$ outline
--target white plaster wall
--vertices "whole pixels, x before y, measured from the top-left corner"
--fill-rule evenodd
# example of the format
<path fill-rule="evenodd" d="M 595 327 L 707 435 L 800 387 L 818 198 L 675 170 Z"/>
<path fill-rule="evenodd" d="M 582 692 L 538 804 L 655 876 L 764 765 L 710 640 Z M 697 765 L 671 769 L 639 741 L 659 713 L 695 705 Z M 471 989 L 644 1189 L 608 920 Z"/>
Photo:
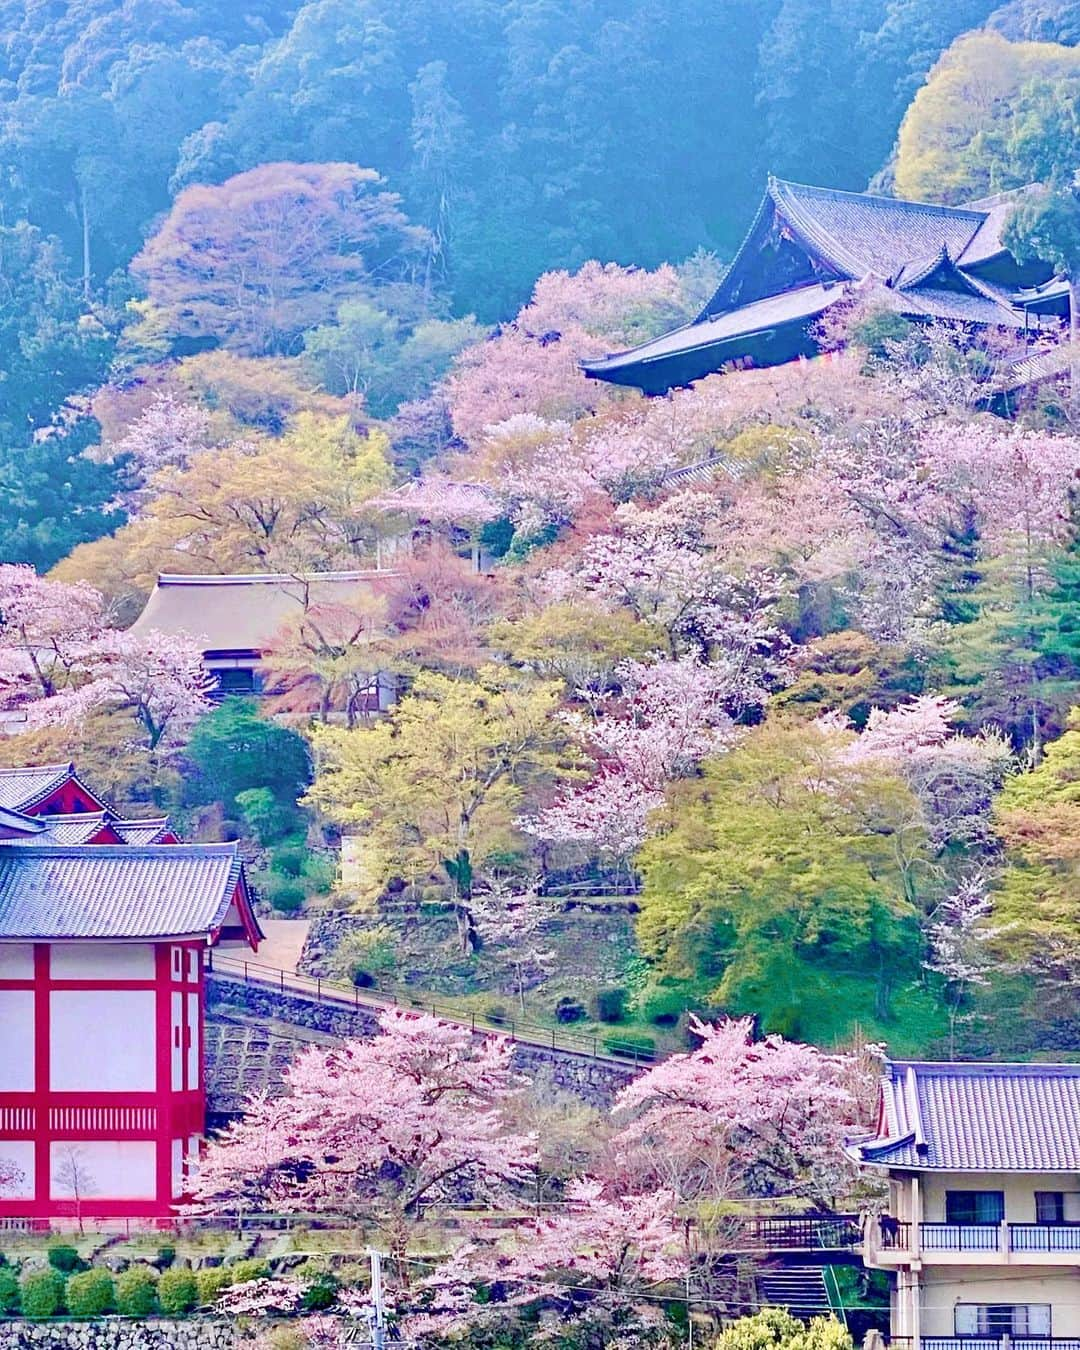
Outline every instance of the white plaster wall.
<path fill-rule="evenodd" d="M 73 1165 L 78 1172 L 79 1190 L 83 1199 L 104 1200 L 153 1199 L 156 1194 L 156 1147 L 154 1141 L 95 1141 L 53 1142 L 50 1146 L 50 1195 L 53 1200 L 73 1199 L 75 1189 L 69 1171 Z"/>
<path fill-rule="evenodd" d="M 0 943 L 0 980 L 11 979 L 28 980 L 34 978 L 33 944 L 18 944 Z"/>
<path fill-rule="evenodd" d="M 991 1304 L 1051 1304 L 1051 1332 L 1054 1337 L 1080 1337 L 1080 1303 L 1076 1294 L 1080 1284 L 1075 1269 L 1048 1269 L 1044 1275 L 1028 1275 L 1014 1266 L 926 1268 L 923 1276 L 921 1328 L 923 1336 L 954 1336 L 954 1310 L 957 1303 Z"/>
<path fill-rule="evenodd" d="M 1080 1175 L 1073 1173 L 980 1173 L 972 1174 L 924 1175 L 923 1219 L 927 1222 L 944 1222 L 946 1217 L 945 1194 L 947 1190 L 1000 1191 L 1004 1192 L 1005 1220 L 1009 1223 L 1034 1223 L 1036 1219 L 1034 1193 L 1038 1191 L 1080 1192 Z"/>
<path fill-rule="evenodd" d="M 52 979 L 95 980 L 154 980 L 154 948 L 151 944 L 101 943 L 58 943 L 52 945 L 50 953 L 50 973 Z"/>
<path fill-rule="evenodd" d="M 171 1087 L 174 1092 L 183 1091 L 183 1003 L 184 995 L 175 991 L 171 996 L 170 1042 Z"/>
<path fill-rule="evenodd" d="M 173 1139 L 171 1143 L 171 1198 L 178 1198 L 183 1194 L 184 1172 L 184 1139 Z"/>
<path fill-rule="evenodd" d="M 14 1163 L 21 1175 L 17 1181 L 6 1189 L 0 1191 L 0 1205 L 4 1199 L 33 1199 L 35 1187 L 35 1146 L 32 1140 L 0 1140 L 0 1159 Z"/>
<path fill-rule="evenodd" d="M 154 1091 L 156 1084 L 155 1043 L 155 994 L 153 990 L 70 990 L 50 993 L 50 1074 L 52 1091 Z"/>
<path fill-rule="evenodd" d="M 3 1033 L 3 1051 L 0 1055 L 0 1092 L 29 1092 L 34 1090 L 34 994 L 32 990 L 0 990 L 0 1027 Z"/>
<path fill-rule="evenodd" d="M 188 1043 L 187 1048 L 187 1089 L 192 1090 L 199 1088 L 200 1032 L 200 1001 L 197 993 L 189 992 L 186 996 L 186 1002 Z"/>

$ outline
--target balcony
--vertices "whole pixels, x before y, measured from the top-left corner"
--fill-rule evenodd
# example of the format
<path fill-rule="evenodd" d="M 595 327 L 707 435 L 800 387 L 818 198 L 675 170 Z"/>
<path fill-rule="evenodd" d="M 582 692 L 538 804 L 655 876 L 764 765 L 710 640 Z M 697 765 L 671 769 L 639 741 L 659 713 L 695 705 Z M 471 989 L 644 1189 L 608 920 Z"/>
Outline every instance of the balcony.
<path fill-rule="evenodd" d="M 982 1254 L 1007 1260 L 1015 1256 L 1034 1259 L 1036 1263 L 1053 1264 L 1054 1257 L 1062 1257 L 1067 1265 L 1080 1258 L 1080 1222 L 1051 1223 L 965 1224 L 926 1222 L 919 1225 L 919 1255 L 931 1257 L 958 1254 L 977 1257 Z M 912 1253 L 912 1224 L 894 1221 L 886 1217 L 882 1223 L 878 1251 L 884 1255 L 895 1253 L 901 1262 Z M 973 1344 L 970 1350 L 986 1350 L 981 1344 Z"/>
<path fill-rule="evenodd" d="M 1080 1350 L 1080 1338 L 1067 1338 L 1028 1336 L 973 1336 L 931 1337 L 921 1337 L 920 1350 Z M 899 1337 L 890 1343 L 897 1345 L 897 1350 L 902 1350 Z"/>

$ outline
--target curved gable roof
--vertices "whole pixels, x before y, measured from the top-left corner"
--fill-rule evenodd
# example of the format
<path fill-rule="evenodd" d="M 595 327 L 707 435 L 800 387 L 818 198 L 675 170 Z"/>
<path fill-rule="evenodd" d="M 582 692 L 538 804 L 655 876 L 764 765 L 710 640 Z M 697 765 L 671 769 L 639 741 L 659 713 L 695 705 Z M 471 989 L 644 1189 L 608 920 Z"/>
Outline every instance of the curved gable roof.
<path fill-rule="evenodd" d="M 987 212 L 969 208 L 956 208 L 816 187 L 771 178 L 768 191 L 781 213 L 815 250 L 856 279 L 871 271 L 882 277 L 892 276 L 901 264 L 940 255 L 944 248 L 952 258 L 959 258 L 986 220 Z"/>

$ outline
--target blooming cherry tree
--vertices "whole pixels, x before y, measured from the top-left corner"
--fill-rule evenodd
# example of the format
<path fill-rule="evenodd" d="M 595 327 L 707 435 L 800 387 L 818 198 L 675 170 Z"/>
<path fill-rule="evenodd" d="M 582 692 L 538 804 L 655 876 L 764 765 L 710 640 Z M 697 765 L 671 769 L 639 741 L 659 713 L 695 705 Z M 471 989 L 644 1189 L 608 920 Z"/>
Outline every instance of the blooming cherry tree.
<path fill-rule="evenodd" d="M 29 566 L 0 564 L 0 694 L 8 707 L 37 698 L 48 698 L 75 683 L 86 651 L 102 631 L 105 623 L 105 603 L 100 593 L 83 581 L 73 585 L 45 580 Z"/>
<path fill-rule="evenodd" d="M 167 634 L 152 629 L 140 632 L 104 630 L 78 654 L 78 669 L 84 682 L 31 704 L 26 711 L 31 726 L 73 725 L 99 709 L 117 709 L 129 712 L 141 729 L 149 750 L 164 750 L 180 743 L 195 721 L 208 707 L 213 680 L 204 667 L 200 643 L 185 633 Z"/>
<path fill-rule="evenodd" d="M 198 1213 L 228 1212 L 247 1202 L 269 1203 L 283 1209 L 344 1214 L 372 1221 L 380 1228 L 404 1277 L 404 1257 L 425 1205 L 468 1197 L 495 1205 L 504 1202 L 509 1188 L 531 1176 L 535 1155 L 534 1140 L 504 1127 L 499 1108 L 521 1089 L 510 1065 L 511 1046 L 502 1039 L 474 1037 L 468 1029 L 393 1009 L 381 1015 L 380 1034 L 368 1041 L 353 1040 L 332 1048 L 313 1046 L 302 1051 L 285 1073 L 285 1096 L 249 1100 L 244 1118 L 209 1146 L 193 1188 Z"/>
<path fill-rule="evenodd" d="M 773 1035 L 755 1043 L 750 1019 L 730 1020 L 714 1026 L 693 1019 L 690 1028 L 702 1041 L 696 1050 L 669 1058 L 626 1086 L 617 1097 L 614 1115 L 625 1123 L 613 1142 L 625 1188 L 645 1193 L 659 1185 L 673 1190 L 681 1200 L 720 1194 L 750 1195 L 761 1192 L 809 1196 L 820 1202 L 830 1201 L 851 1178 L 842 1150 L 843 1137 L 858 1123 L 860 1065 L 850 1056 L 829 1054 Z"/>

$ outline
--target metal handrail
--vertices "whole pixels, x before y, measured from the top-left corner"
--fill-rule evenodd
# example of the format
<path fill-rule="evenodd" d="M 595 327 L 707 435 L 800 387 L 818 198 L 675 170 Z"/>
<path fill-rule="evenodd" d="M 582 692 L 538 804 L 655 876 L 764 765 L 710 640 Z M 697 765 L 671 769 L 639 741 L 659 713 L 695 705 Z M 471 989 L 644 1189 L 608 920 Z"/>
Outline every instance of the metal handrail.
<path fill-rule="evenodd" d="M 386 991 L 364 990 L 330 978 L 306 975 L 223 954 L 210 949 L 208 967 L 214 973 L 304 996 L 313 992 L 316 1002 L 347 1003 L 354 1007 L 397 1008 L 407 1012 L 426 1012 L 474 1031 L 503 1036 L 514 1042 L 553 1051 L 578 1055 L 625 1068 L 657 1062 L 660 1057 L 657 1052 L 629 1041 L 621 1042 L 614 1036 L 604 1038 L 604 1049 L 599 1036 L 576 1036 L 536 1023 L 515 1019 L 500 1020 L 457 1009 L 411 993 L 400 998 Z"/>

